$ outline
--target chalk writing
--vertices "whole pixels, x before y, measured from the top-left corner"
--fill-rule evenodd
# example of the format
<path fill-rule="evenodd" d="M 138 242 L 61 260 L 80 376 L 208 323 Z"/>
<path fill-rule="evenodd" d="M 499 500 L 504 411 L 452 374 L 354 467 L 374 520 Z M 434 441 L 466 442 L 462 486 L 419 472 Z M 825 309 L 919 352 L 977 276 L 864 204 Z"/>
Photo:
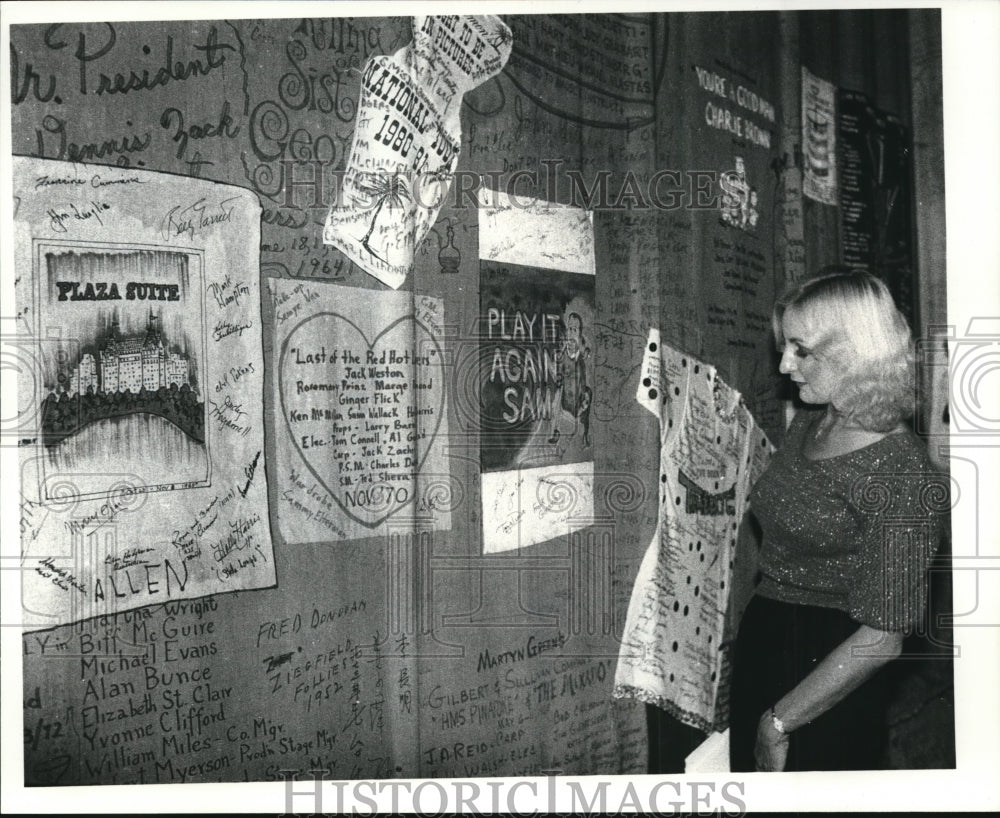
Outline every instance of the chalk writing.
<path fill-rule="evenodd" d="M 81 27 L 76 38 L 76 46 L 71 55 L 78 65 L 78 90 L 81 95 L 93 94 L 98 96 L 121 94 L 152 89 L 174 82 L 184 82 L 192 77 L 205 76 L 224 65 L 227 52 L 236 51 L 235 47 L 219 40 L 217 26 L 211 26 L 204 43 L 190 46 L 193 51 L 200 52 L 201 56 L 184 62 L 174 58 L 174 37 L 167 36 L 159 67 L 151 72 L 148 66 L 126 66 L 127 77 L 119 70 L 110 76 L 102 71 L 97 74 L 95 86 L 90 64 L 121 56 L 121 48 L 117 49 L 118 35 L 116 26 L 106 22 L 96 40 L 88 39 L 88 32 Z M 69 49 L 71 43 L 64 39 L 63 26 L 57 24 L 47 28 L 44 45 L 53 50 Z M 143 56 L 152 56 L 152 47 L 147 44 L 141 47 Z"/>
<path fill-rule="evenodd" d="M 421 752 L 421 768 L 434 777 L 456 769 L 467 775 L 535 775 L 543 768 L 542 752 L 550 763 L 560 766 L 579 762 L 597 742 L 607 751 L 612 767 L 632 764 L 633 755 L 641 749 L 637 740 L 640 730 L 630 739 L 609 738 L 606 733 L 615 716 L 606 698 L 614 664 L 610 659 L 560 658 L 556 655 L 566 643 L 564 634 L 533 634 L 519 644 L 500 644 L 480 652 L 478 660 L 480 680 L 474 685 L 449 682 L 434 685 L 421 698 L 428 740 Z M 542 720 L 549 724 L 553 740 L 543 749 L 534 726 Z"/>
<path fill-rule="evenodd" d="M 523 16 L 516 15 L 505 18 L 511 26 L 514 48 L 507 74 L 519 91 L 535 102 L 544 102 L 547 111 L 553 107 L 561 122 L 599 123 L 604 127 L 626 130 L 641 127 L 653 120 L 653 98 L 662 81 L 665 63 L 663 50 L 651 55 L 649 43 L 658 41 L 666 35 L 660 28 L 663 24 L 655 15 L 647 19 L 577 15 Z M 573 94 L 574 105 L 563 104 L 568 94 Z M 574 65 L 573 75 L 567 75 L 565 65 Z M 542 118 L 536 119 L 544 127 Z"/>
<path fill-rule="evenodd" d="M 160 118 L 160 123 L 163 128 L 173 131 L 172 140 L 178 144 L 176 155 L 178 159 L 182 158 L 185 154 L 189 140 L 193 139 L 198 140 L 215 137 L 225 137 L 231 139 L 237 136 L 240 131 L 240 126 L 235 124 L 230 113 L 230 103 L 225 100 L 220 111 L 217 122 L 198 125 L 186 125 L 183 111 L 172 107 L 165 109 Z"/>
<path fill-rule="evenodd" d="M 755 92 L 718 73 L 696 65 L 694 69 L 698 87 L 713 96 L 735 105 L 760 117 L 767 123 L 773 124 L 776 118 L 774 106 Z M 712 128 L 726 131 L 752 145 L 766 150 L 772 147 L 772 131 L 758 125 L 749 118 L 732 113 L 730 109 L 710 100 L 704 106 L 704 122 Z"/>

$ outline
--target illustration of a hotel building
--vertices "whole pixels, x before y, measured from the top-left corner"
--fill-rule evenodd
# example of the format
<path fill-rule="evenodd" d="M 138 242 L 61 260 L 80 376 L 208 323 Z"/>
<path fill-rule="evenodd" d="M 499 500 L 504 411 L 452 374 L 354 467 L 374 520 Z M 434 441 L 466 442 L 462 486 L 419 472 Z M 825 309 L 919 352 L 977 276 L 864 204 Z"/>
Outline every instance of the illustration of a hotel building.
<path fill-rule="evenodd" d="M 97 393 L 138 392 L 144 387 L 148 392 L 175 384 L 179 387 L 190 382 L 190 362 L 187 356 L 165 351 L 162 335 L 157 328 L 155 316 L 150 315 L 145 335 L 139 336 L 120 337 L 116 318 L 112 336 L 99 351 L 99 365 L 91 353 L 84 354 L 70 379 L 69 394 L 84 393 L 92 386 Z"/>

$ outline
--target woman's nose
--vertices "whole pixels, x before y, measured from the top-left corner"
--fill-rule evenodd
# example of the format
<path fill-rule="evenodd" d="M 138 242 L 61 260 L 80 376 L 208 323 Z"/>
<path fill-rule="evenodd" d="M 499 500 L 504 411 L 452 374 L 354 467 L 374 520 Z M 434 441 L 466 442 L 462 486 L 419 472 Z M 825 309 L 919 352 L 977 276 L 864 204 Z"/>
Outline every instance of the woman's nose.
<path fill-rule="evenodd" d="M 779 366 L 779 372 L 786 374 L 791 374 L 794 369 L 794 353 L 791 349 L 787 348 L 783 350 Z"/>

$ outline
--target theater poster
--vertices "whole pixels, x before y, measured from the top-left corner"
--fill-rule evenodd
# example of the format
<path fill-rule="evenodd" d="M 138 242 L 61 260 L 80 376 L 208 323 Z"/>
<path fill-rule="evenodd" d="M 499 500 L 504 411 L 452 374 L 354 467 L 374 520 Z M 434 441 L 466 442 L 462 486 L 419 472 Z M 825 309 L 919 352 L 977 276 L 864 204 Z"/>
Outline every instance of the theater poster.
<path fill-rule="evenodd" d="M 484 544 L 486 553 L 511 550 L 546 541 L 589 524 L 593 515 L 593 438 L 590 414 L 594 399 L 594 286 L 592 221 L 584 211 L 543 202 L 515 206 L 508 200 L 496 199 L 493 207 L 483 208 L 480 229 L 480 403 Z"/>
<path fill-rule="evenodd" d="M 260 208 L 257 198 L 239 188 L 138 170 L 15 157 L 15 255 L 19 333 L 4 340 L 20 349 L 18 373 L 24 624 L 41 628 L 160 602 L 270 585 L 274 582 L 263 456 L 262 389 L 263 380 L 258 263 Z"/>

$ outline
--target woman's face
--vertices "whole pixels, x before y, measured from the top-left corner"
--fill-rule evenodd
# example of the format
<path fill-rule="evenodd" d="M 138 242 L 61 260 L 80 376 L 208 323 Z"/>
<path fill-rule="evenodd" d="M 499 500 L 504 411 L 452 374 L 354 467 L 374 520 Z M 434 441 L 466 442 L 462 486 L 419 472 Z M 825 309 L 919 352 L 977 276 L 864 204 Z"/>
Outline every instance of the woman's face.
<path fill-rule="evenodd" d="M 804 402 L 812 404 L 827 404 L 832 402 L 837 391 L 841 375 L 841 368 L 836 366 L 827 356 L 816 352 L 816 348 L 824 340 L 818 331 L 804 321 L 792 309 L 782 316 L 782 333 L 785 340 L 779 370 L 798 384 L 800 398 Z"/>

